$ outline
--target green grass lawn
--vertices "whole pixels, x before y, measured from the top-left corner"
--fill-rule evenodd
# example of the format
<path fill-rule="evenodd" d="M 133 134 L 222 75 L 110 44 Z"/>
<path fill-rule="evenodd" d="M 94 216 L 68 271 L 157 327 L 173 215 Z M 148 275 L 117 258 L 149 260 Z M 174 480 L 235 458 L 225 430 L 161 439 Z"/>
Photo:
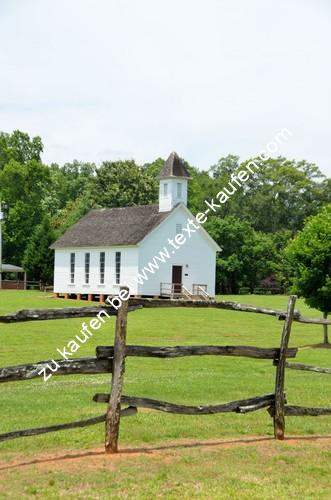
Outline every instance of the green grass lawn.
<path fill-rule="evenodd" d="M 292 496 L 328 498 L 328 474 L 330 470 L 330 450 L 325 446 L 311 446 L 309 439 L 295 446 L 271 441 L 266 450 L 258 445 L 226 448 L 213 447 L 171 448 L 174 443 L 224 440 L 252 436 L 273 437 L 272 421 L 265 410 L 243 415 L 227 414 L 204 416 L 180 416 L 142 410 L 135 416 L 121 420 L 120 448 L 160 447 L 169 446 L 169 450 L 154 457 L 146 454 L 109 459 L 93 471 L 51 470 L 43 473 L 34 465 L 8 470 L 0 482 L 0 497 L 16 498 L 23 495 L 44 498 L 112 498 L 124 496 L 138 498 L 192 496 L 215 498 L 270 498 Z M 186 404 L 213 404 L 273 392 L 275 372 L 272 361 L 208 356 L 176 359 L 127 358 L 124 393 Z M 271 316 L 222 310 L 181 308 L 177 309 L 147 309 L 130 313 L 128 324 L 128 343 L 147 345 L 190 345 L 209 344 L 278 347 L 283 323 Z M 54 377 L 47 383 L 37 380 L 0 384 L 1 420 L 0 432 L 64 422 L 101 414 L 105 411 L 105 405 L 93 403 L 92 396 L 97 392 L 109 392 L 110 376 L 106 375 Z M 79 331 L 82 319 L 73 319 L 9 324 L 0 324 L 0 366 L 4 366 L 56 358 L 56 347 L 62 348 Z M 2 475 L 1 464 L 22 457 L 29 460 L 41 453 L 57 453 L 103 447 L 103 424 L 92 427 L 0 443 L 0 480 Z M 289 404 L 312 406 L 331 406 L 331 386 L 330 375 L 286 370 L 286 391 Z M 331 366 L 331 349 L 311 347 L 322 342 L 322 326 L 293 323 L 290 345 L 300 347 L 296 361 L 319 366 Z M 88 304 L 52 298 L 40 292 L 0 291 L 0 314 L 28 308 L 58 307 Z M 331 435 L 331 418 L 325 417 L 293 417 L 286 420 L 286 436 L 304 435 L 308 437 Z M 114 322 L 113 318 L 77 352 L 77 357 L 94 355 L 96 345 L 112 345 L 114 336 Z M 223 296 L 222 299 L 281 309 L 286 309 L 287 298 L 283 296 L 250 296 Z M 297 307 L 305 316 L 316 317 L 322 316 L 298 300 Z"/>

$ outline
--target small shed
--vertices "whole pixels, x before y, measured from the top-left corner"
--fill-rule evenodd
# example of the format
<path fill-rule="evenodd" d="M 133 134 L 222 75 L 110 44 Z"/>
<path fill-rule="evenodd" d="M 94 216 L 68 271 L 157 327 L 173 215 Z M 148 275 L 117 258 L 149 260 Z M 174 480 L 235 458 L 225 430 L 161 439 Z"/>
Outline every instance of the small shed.
<path fill-rule="evenodd" d="M 15 289 L 26 290 L 26 277 L 27 279 L 26 271 L 21 267 L 15 265 L 9 264 L 2 264 L 0 267 L 0 289 Z M 12 278 L 13 274 L 16 277 Z"/>

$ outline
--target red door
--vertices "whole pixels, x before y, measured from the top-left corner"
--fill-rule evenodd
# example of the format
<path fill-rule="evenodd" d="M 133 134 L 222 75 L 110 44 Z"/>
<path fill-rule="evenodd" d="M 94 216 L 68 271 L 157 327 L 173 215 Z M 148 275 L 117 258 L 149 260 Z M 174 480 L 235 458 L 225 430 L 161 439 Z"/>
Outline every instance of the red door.
<path fill-rule="evenodd" d="M 172 266 L 172 279 L 173 289 L 173 293 L 181 293 L 182 291 L 182 266 Z"/>

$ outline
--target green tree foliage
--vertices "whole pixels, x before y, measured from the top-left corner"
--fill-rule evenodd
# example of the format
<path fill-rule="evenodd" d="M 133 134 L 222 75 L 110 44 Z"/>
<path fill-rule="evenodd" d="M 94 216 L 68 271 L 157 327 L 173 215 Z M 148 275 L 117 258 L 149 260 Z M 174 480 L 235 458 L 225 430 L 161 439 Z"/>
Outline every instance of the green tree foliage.
<path fill-rule="evenodd" d="M 46 215 L 39 225 L 38 224 L 33 232 L 26 249 L 24 253 L 23 261 L 23 265 L 28 274 L 30 280 L 40 280 L 44 283 L 51 283 L 53 279 L 54 251 L 50 249 L 50 245 L 54 242 L 55 234 L 49 219 Z"/>
<path fill-rule="evenodd" d="M 118 207 L 149 204 L 158 202 L 158 182 L 156 178 L 149 173 L 149 169 L 139 166 L 132 160 L 125 161 L 103 162 L 101 166 L 96 172 L 93 189 L 95 202 L 101 207 Z"/>
<path fill-rule="evenodd" d="M 289 244 L 286 249 L 286 257 L 291 267 L 293 287 L 293 291 L 306 299 L 307 304 L 323 312 L 325 319 L 331 310 L 331 205 L 327 205 L 316 215 L 311 217 L 307 220 L 303 229 Z M 327 334 L 327 330 L 325 327 L 325 342 L 328 342 Z"/>
<path fill-rule="evenodd" d="M 0 173 L 0 184 L 1 196 L 8 206 L 8 210 L 4 227 L 4 255 L 7 260 L 13 263 L 20 264 L 29 239 L 35 228 L 41 221 L 44 215 L 43 204 L 43 200 L 48 188 L 48 184 L 50 180 L 49 169 L 38 161 L 32 160 L 23 165 L 14 160 L 10 160 Z"/>
<path fill-rule="evenodd" d="M 54 228 L 56 233 L 56 237 L 58 237 L 62 234 L 74 224 L 82 217 L 93 208 L 97 207 L 91 193 L 87 191 L 87 192 L 82 194 L 81 196 L 76 199 L 69 201 L 63 209 L 59 210 L 56 214 L 52 219 Z"/>
<path fill-rule="evenodd" d="M 157 159 L 150 163 L 146 163 L 142 166 L 147 174 L 156 180 L 158 177 L 164 165 L 165 161 L 165 160 L 161 158 L 157 158 Z M 157 184 L 155 184 L 155 188 L 157 189 Z"/>
<path fill-rule="evenodd" d="M 258 158 L 253 158 L 240 164 L 237 156 L 229 155 L 218 161 L 216 165 L 212 166 L 209 172 L 214 180 L 212 184 L 212 193 L 208 194 L 211 198 L 231 181 L 231 175 L 243 169 L 247 170 L 248 163 L 254 161 L 259 168 L 254 168 L 248 180 L 240 187 L 233 183 L 236 190 L 235 194 L 219 211 L 220 216 L 231 215 L 247 220 L 257 231 L 272 233 L 288 228 L 293 233 L 302 227 L 306 217 L 315 213 L 327 202 L 331 195 L 324 177 L 316 165 L 303 161 L 298 162 L 281 157 L 273 158 L 263 161 Z"/>
<path fill-rule="evenodd" d="M 56 214 L 58 210 L 62 210 L 66 205 L 77 199 L 82 197 L 91 191 L 96 169 L 95 165 L 92 163 L 86 163 L 75 160 L 71 163 L 67 163 L 62 167 L 56 164 L 53 164 L 49 167 L 51 180 L 47 196 L 44 203 L 49 213 Z"/>
<path fill-rule="evenodd" d="M 248 222 L 238 219 L 233 216 L 227 216 L 223 218 L 215 217 L 208 220 L 205 226 L 209 233 L 222 248 L 222 252 L 218 255 L 216 271 L 217 277 L 217 289 L 222 293 L 238 293 L 240 287 L 248 287 L 252 292 L 261 280 L 274 272 L 274 263 L 276 260 L 276 253 L 274 243 L 271 236 L 257 232 L 252 228 Z"/>
<path fill-rule="evenodd" d="M 294 232 L 301 228 L 306 217 L 317 212 L 322 205 L 321 200 L 321 190 L 319 181 L 324 178 L 316 165 L 303 161 L 297 162 L 279 157 L 275 159 L 270 159 L 265 162 L 259 162 L 261 166 L 257 173 L 249 179 L 245 188 L 245 201 L 238 207 L 246 219 L 250 221 L 255 229 L 265 232 L 273 232 L 283 229 L 289 229 Z M 249 162 L 244 162 L 244 167 Z"/>
<path fill-rule="evenodd" d="M 43 145 L 40 137 L 36 136 L 31 139 L 29 135 L 18 130 L 16 130 L 11 134 L 9 134 L 0 132 L 0 172 L 6 164 L 13 160 L 21 164 L 24 164 L 32 160 L 40 161 L 40 156 L 43 150 Z"/>
<path fill-rule="evenodd" d="M 225 157 L 221 157 L 216 164 L 210 167 L 209 171 L 214 179 L 221 179 L 224 181 L 229 178 L 231 174 L 237 170 L 239 166 L 239 156 L 230 154 Z"/>
<path fill-rule="evenodd" d="M 140 166 L 134 160 L 118 161 L 106 161 L 97 167 L 93 164 L 75 160 L 62 166 L 55 164 L 48 166 L 41 163 L 40 159 L 43 149 L 42 140 L 17 130 L 10 134 L 0 133 L 0 196 L 8 205 L 4 227 L 4 261 L 20 265 L 33 236 L 47 217 L 49 224 L 44 226 L 54 239 L 76 222 L 92 208 L 149 204 L 158 202 L 159 174 L 165 160 L 160 158 Z M 224 250 L 218 259 L 217 270 L 218 290 L 236 292 L 242 285 L 253 290 L 261 280 L 275 272 L 284 286 L 290 283 L 291 267 L 288 261 L 282 258 L 282 250 L 293 235 L 302 228 L 304 219 L 316 213 L 324 206 L 331 202 L 331 180 L 323 177 L 316 165 L 303 161 L 298 162 L 280 157 L 263 162 L 259 159 L 260 168 L 234 194 L 208 221 L 208 230 Z M 221 158 L 208 170 L 201 170 L 185 162 L 191 178 L 188 187 L 188 207 L 195 214 L 205 209 L 205 200 L 210 200 L 229 183 L 233 174 L 246 167 L 248 162 L 240 163 L 238 156 L 231 154 Z M 34 270 L 33 275 L 38 279 Z"/>

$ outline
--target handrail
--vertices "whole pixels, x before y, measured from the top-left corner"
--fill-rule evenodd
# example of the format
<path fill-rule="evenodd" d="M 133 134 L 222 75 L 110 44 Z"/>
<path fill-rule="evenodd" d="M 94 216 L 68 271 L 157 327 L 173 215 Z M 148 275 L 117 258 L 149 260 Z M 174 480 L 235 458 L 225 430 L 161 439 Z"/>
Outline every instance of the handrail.
<path fill-rule="evenodd" d="M 173 289 L 173 285 L 174 284 L 170 283 L 161 282 L 160 285 L 160 289 L 161 295 L 165 293 L 169 293 L 171 294 Z"/>
<path fill-rule="evenodd" d="M 210 296 L 205 289 L 204 289 L 199 285 L 197 285 L 198 290 L 200 290 L 201 294 L 205 297 L 209 299 L 210 297 Z"/>
<path fill-rule="evenodd" d="M 186 293 L 186 297 L 192 298 L 192 295 L 190 291 L 185 288 L 185 290 L 184 291 L 184 286 L 180 283 L 167 283 L 161 282 L 160 285 L 160 289 L 161 295 L 168 295 L 173 296 L 175 295 L 179 296 Z"/>
<path fill-rule="evenodd" d="M 188 290 L 183 284 L 182 286 L 182 290 L 187 297 L 191 298 L 193 297 L 193 293 Z"/>
<path fill-rule="evenodd" d="M 184 285 L 180 283 L 168 283 L 160 282 L 160 289 L 161 295 L 178 296 L 182 295 L 188 299 L 193 299 L 196 295 L 200 296 L 203 300 L 210 300 L 210 295 L 206 292 L 207 285 L 203 284 L 193 284 L 193 290 L 191 291 Z"/>

